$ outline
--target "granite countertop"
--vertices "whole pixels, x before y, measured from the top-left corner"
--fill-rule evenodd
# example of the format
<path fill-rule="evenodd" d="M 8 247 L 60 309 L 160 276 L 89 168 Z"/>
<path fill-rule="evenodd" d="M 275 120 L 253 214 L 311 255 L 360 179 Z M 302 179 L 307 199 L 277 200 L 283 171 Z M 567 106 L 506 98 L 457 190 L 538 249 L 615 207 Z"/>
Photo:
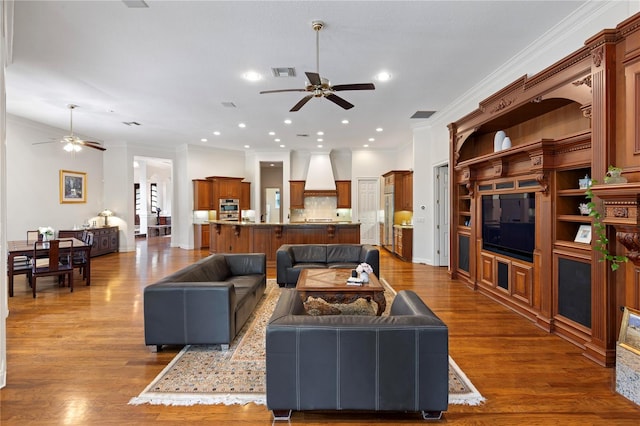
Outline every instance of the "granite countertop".
<path fill-rule="evenodd" d="M 335 226 L 348 225 L 359 225 L 359 223 L 354 223 L 350 221 L 322 222 L 302 222 L 280 223 L 262 223 L 246 222 L 242 222 L 222 221 L 217 220 L 213 221 L 209 221 L 208 224 L 234 225 L 245 226 L 326 226 L 331 225 Z"/>
<path fill-rule="evenodd" d="M 402 225 L 394 224 L 393 226 L 394 228 L 409 229 L 413 229 L 413 225 Z"/>

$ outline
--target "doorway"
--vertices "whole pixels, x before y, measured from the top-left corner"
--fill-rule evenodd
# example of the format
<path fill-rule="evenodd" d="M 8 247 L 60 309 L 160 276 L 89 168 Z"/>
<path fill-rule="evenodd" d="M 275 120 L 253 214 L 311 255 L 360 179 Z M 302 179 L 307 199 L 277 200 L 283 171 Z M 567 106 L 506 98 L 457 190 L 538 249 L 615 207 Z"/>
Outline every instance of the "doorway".
<path fill-rule="evenodd" d="M 173 190 L 172 178 L 173 166 L 171 159 L 134 156 L 134 197 L 135 219 L 135 235 L 151 237 L 156 236 L 166 236 L 171 237 L 171 225 Z"/>
<path fill-rule="evenodd" d="M 361 244 L 369 244 L 376 245 L 380 244 L 379 208 L 380 204 L 379 195 L 379 178 L 357 178 L 357 217 L 360 224 L 360 240 Z"/>
<path fill-rule="evenodd" d="M 448 266 L 449 264 L 449 211 L 449 170 L 448 165 L 444 165 L 435 168 L 435 180 L 436 186 L 435 191 L 436 197 L 436 212 L 435 229 L 437 238 L 435 240 L 437 245 L 435 248 L 436 252 L 437 266 Z"/>
<path fill-rule="evenodd" d="M 282 222 L 280 190 L 279 188 L 265 188 L 265 223 L 278 223 Z"/>

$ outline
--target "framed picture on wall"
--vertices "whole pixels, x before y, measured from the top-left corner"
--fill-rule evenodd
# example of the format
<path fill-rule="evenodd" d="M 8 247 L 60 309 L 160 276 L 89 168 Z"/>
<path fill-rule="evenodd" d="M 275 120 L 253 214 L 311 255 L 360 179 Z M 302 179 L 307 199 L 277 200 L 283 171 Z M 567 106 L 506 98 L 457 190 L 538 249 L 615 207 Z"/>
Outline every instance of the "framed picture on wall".
<path fill-rule="evenodd" d="M 86 180 L 86 173 L 66 170 L 60 170 L 60 203 L 86 203 L 86 193 L 87 189 Z"/>
<path fill-rule="evenodd" d="M 589 225 L 580 225 L 580 226 L 574 240 L 576 242 L 584 243 L 589 244 L 591 243 L 591 233 L 592 235 L 591 226 Z"/>
<path fill-rule="evenodd" d="M 622 320 L 621 325 L 618 343 L 622 346 L 640 355 L 640 311 L 625 307 Z"/>

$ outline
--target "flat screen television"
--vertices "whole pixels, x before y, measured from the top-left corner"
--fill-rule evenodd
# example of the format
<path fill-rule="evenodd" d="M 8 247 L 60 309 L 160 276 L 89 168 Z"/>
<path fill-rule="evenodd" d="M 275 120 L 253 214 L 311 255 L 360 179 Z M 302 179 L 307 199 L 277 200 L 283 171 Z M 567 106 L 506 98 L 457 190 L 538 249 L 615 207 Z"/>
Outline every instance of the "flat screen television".
<path fill-rule="evenodd" d="M 519 193 L 515 194 L 495 194 L 482 196 L 482 229 L 483 249 L 489 251 L 527 261 L 532 262 L 535 245 L 535 193 Z"/>

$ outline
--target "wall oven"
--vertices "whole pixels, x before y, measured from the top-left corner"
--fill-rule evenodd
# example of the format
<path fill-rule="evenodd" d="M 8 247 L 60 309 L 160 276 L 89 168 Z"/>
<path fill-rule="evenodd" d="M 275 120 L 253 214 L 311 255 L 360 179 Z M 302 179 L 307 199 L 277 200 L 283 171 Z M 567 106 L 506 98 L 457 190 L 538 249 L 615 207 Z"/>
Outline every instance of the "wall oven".
<path fill-rule="evenodd" d="M 239 209 L 239 199 L 219 199 L 219 208 L 217 218 L 218 220 L 229 221 L 239 221 L 240 210 Z"/>

